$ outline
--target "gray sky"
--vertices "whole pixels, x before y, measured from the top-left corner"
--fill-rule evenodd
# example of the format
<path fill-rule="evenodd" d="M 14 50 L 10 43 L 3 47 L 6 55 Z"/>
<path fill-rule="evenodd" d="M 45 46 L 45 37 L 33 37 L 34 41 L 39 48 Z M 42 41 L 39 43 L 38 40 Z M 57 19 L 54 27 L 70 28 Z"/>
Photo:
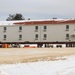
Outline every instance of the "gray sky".
<path fill-rule="evenodd" d="M 6 18 L 7 18 L 9 14 L 21 13 L 26 19 L 30 18 L 33 19 L 49 19 L 54 17 L 61 18 L 75 18 L 75 0 L 0 0 L 0 20 L 6 20 Z"/>

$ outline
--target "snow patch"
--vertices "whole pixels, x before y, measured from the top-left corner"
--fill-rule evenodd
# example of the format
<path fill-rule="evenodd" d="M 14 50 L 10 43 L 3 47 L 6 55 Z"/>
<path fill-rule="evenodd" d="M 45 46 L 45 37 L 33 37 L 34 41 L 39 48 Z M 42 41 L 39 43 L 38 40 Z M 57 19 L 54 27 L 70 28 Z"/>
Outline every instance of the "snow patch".
<path fill-rule="evenodd" d="M 4 72 L 5 71 L 0 71 L 0 75 L 9 75 Z"/>
<path fill-rule="evenodd" d="M 4 64 L 2 65 L 1 63 L 0 67 L 0 70 L 3 70 L 1 71 L 0 72 L 1 74 L 0 75 L 8 75 L 4 73 L 8 73 L 10 75 L 75 75 L 75 55 L 73 56 L 69 56 L 63 57 L 68 59 L 64 60 L 52 61 L 42 61 L 34 62 L 30 63 L 32 62 L 27 63 L 23 63 L 9 64 Z"/>

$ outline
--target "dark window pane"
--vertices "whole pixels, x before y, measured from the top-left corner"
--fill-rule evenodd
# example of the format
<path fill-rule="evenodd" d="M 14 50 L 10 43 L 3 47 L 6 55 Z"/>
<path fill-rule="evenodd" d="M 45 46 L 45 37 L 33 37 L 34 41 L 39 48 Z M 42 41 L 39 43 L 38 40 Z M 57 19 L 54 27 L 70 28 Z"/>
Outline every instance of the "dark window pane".
<path fill-rule="evenodd" d="M 35 38 L 38 38 L 38 34 L 37 35 L 36 33 Z"/>
<path fill-rule="evenodd" d="M 22 30 L 22 27 L 20 25 L 19 30 Z"/>
<path fill-rule="evenodd" d="M 6 30 L 6 27 L 4 27 L 4 30 Z"/>
<path fill-rule="evenodd" d="M 66 37 L 69 37 L 69 34 L 66 34 Z"/>
<path fill-rule="evenodd" d="M 4 35 L 4 38 L 6 38 L 6 35 Z"/>
<path fill-rule="evenodd" d="M 35 29 L 38 30 L 38 26 L 35 26 Z"/>
<path fill-rule="evenodd" d="M 44 26 L 44 29 L 47 29 L 47 26 Z"/>
<path fill-rule="evenodd" d="M 69 29 L 69 25 L 66 25 L 66 29 Z"/>
<path fill-rule="evenodd" d="M 22 38 L 22 35 L 19 35 L 19 38 Z"/>
<path fill-rule="evenodd" d="M 48 35 L 44 34 L 44 38 L 47 38 L 47 36 Z"/>

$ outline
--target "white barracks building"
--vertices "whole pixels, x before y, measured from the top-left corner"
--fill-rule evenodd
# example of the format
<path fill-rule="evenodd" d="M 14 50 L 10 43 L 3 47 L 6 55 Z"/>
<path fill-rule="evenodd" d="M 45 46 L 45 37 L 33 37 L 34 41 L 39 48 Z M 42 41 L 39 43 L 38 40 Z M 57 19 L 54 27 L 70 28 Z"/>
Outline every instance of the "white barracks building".
<path fill-rule="evenodd" d="M 66 20 L 62 19 L 52 19 L 48 20 L 32 20 L 16 21 L 9 21 L 5 23 L 6 22 L 2 22 L 0 25 L 0 43 L 22 43 L 26 44 L 24 43 L 38 44 L 38 46 L 42 46 L 42 44 L 64 44 L 72 46 L 75 46 L 75 20 L 73 19 L 64 19 Z"/>

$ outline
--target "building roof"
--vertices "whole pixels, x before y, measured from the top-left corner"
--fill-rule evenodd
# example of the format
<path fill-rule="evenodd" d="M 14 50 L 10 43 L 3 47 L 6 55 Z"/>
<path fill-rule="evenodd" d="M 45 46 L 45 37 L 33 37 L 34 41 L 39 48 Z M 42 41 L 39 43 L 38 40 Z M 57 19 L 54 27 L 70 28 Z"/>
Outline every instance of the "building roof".
<path fill-rule="evenodd" d="M 0 21 L 0 26 L 3 25 L 13 25 L 15 23 L 21 22 L 25 22 L 25 19 L 24 21 L 22 20 L 20 21 Z"/>
<path fill-rule="evenodd" d="M 21 22 L 17 22 L 13 24 L 27 25 L 35 25 L 40 24 L 38 25 L 43 24 L 70 24 L 75 23 L 75 19 L 62 20 L 54 19 L 50 20 L 33 20 Z"/>
<path fill-rule="evenodd" d="M 40 25 L 45 24 L 71 24 L 75 23 L 75 19 L 47 19 L 45 20 L 25 20 L 13 21 L 0 21 L 0 25 L 20 25 L 18 24 L 23 25 L 37 25 L 38 23 L 38 25 L 42 24 Z"/>

